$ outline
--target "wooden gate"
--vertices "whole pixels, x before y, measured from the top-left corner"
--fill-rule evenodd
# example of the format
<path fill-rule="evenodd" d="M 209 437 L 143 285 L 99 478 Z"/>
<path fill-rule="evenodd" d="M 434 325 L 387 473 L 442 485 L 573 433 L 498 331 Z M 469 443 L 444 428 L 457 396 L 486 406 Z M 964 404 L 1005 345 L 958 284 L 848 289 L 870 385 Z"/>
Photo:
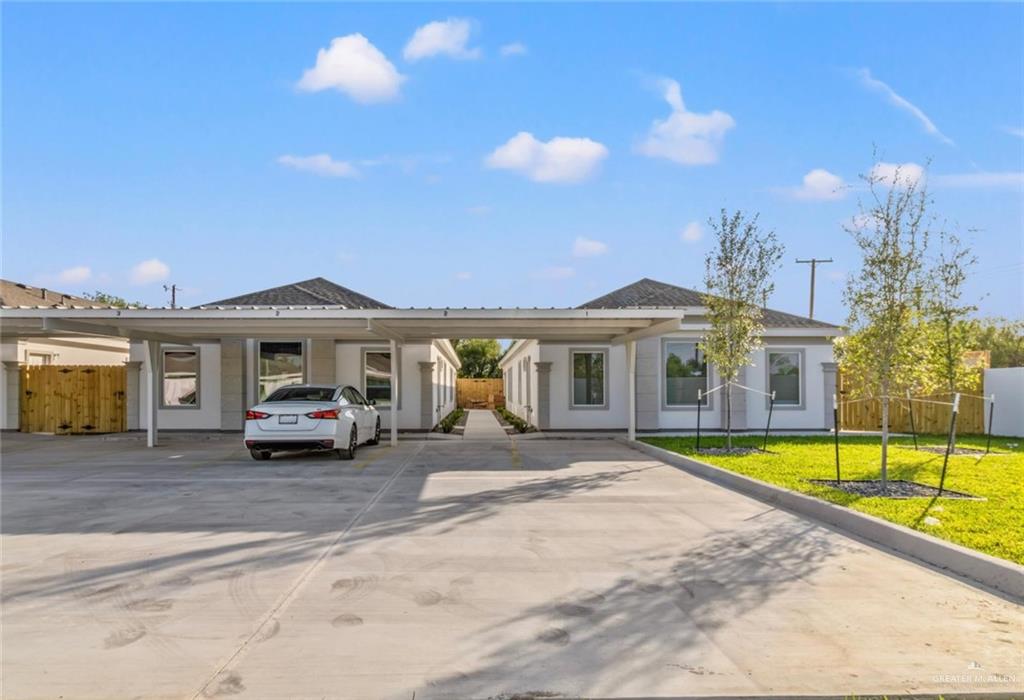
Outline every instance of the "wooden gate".
<path fill-rule="evenodd" d="M 504 380 L 500 378 L 457 378 L 456 384 L 457 404 L 458 408 L 492 408 L 505 406 L 504 387 Z"/>
<path fill-rule="evenodd" d="M 19 429 L 23 432 L 38 432 L 60 434 L 91 434 L 121 432 L 126 429 L 126 402 L 127 368 L 122 366 L 50 365 L 27 365 L 20 368 L 20 418 Z"/>

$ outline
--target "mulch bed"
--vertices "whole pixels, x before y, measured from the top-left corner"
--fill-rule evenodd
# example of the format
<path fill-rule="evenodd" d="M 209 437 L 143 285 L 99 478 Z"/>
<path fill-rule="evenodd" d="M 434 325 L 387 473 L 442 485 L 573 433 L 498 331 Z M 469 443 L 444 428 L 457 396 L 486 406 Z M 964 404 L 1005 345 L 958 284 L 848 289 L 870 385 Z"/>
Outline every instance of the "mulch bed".
<path fill-rule="evenodd" d="M 986 454 L 984 450 L 975 448 L 968 448 L 956 447 L 951 451 L 950 455 L 969 456 L 983 456 Z M 942 455 L 946 453 L 946 448 L 941 446 L 920 446 L 918 451 Z M 990 451 L 987 455 L 992 456 L 1005 455 L 1010 453 Z M 902 446 L 905 448 L 913 450 L 913 447 Z"/>
<path fill-rule="evenodd" d="M 860 496 L 869 497 L 884 497 L 900 499 L 913 498 L 927 498 L 939 496 L 939 488 L 915 482 L 900 480 L 888 480 L 887 491 L 883 492 L 880 480 L 859 480 L 843 481 L 811 479 L 811 483 L 827 486 Z M 940 497 L 945 498 L 983 500 L 970 494 L 944 489 Z"/>
<path fill-rule="evenodd" d="M 751 447 L 734 447 L 730 449 L 723 447 L 715 447 L 713 448 L 702 448 L 697 451 L 697 454 L 705 454 L 729 456 L 739 456 L 763 452 L 760 449 Z"/>

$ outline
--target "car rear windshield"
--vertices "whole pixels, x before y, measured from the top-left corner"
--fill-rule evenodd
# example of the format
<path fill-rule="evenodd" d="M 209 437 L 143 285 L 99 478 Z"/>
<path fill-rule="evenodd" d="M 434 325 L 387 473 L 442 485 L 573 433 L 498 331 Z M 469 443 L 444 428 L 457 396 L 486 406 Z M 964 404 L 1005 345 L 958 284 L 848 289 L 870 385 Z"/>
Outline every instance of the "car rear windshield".
<path fill-rule="evenodd" d="M 273 392 L 270 396 L 265 399 L 265 402 L 298 401 L 332 401 L 335 392 L 335 388 L 327 387 L 284 387 Z"/>

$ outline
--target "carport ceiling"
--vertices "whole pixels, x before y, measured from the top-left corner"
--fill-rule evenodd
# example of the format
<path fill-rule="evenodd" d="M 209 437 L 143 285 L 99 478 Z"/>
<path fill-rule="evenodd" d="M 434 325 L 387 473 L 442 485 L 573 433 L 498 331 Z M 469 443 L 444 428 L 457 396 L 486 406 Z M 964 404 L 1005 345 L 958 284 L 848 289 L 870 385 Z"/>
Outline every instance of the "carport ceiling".
<path fill-rule="evenodd" d="M 7 308 L 0 311 L 0 333 L 4 338 L 57 336 L 73 334 L 102 335 L 171 343 L 230 338 L 286 338 L 303 337 L 354 340 L 393 339 L 404 343 L 446 338 L 530 338 L 549 342 L 612 341 L 616 343 L 677 330 L 685 312 L 696 313 L 698 309 L 412 309 L 353 310 L 331 307 L 156 309 L 54 309 Z"/>

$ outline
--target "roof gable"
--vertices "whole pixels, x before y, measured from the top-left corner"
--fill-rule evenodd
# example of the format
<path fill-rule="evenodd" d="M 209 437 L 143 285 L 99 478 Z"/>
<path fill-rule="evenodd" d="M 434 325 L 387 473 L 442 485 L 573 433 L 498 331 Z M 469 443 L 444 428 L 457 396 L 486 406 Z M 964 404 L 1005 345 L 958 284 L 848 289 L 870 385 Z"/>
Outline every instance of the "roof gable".
<path fill-rule="evenodd" d="M 575 307 L 581 309 L 665 308 L 700 307 L 705 306 L 702 292 L 646 278 L 645 278 Z M 763 318 L 765 326 L 773 327 L 837 328 L 835 325 L 784 312 L 765 308 Z"/>
<path fill-rule="evenodd" d="M 392 307 L 384 303 L 320 277 L 262 290 L 204 304 L 203 307 L 220 306 L 335 306 L 348 309 L 388 309 Z"/>

